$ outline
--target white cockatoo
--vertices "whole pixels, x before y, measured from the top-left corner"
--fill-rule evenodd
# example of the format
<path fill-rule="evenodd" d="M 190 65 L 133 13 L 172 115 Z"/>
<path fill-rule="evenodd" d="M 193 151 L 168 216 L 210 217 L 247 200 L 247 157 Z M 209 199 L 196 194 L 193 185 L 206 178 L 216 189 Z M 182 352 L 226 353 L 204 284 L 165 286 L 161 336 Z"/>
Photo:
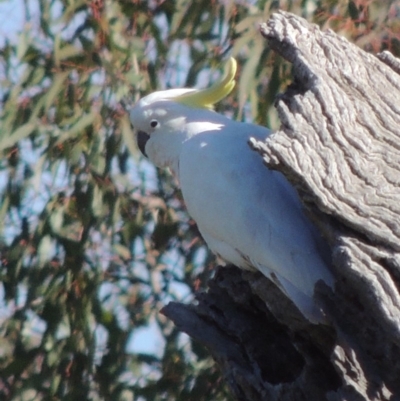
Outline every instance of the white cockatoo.
<path fill-rule="evenodd" d="M 204 239 L 212 251 L 226 261 L 242 268 L 258 270 L 275 283 L 294 303 L 307 319 L 315 323 L 324 322 L 324 315 L 313 299 L 314 287 L 317 281 L 322 280 L 329 286 L 333 286 L 333 279 L 323 255 L 323 241 L 303 212 L 297 193 L 281 173 L 266 168 L 260 156 L 247 145 L 251 137 L 264 141 L 270 133 L 268 129 L 252 124 L 235 121 L 213 111 L 212 106 L 230 93 L 235 84 L 236 61 L 231 57 L 225 76 L 208 89 L 174 89 L 154 92 L 142 98 L 130 111 L 131 122 L 137 133 L 138 146 L 143 154 L 159 168 L 168 167 L 179 182 L 189 214 L 194 218 Z"/>

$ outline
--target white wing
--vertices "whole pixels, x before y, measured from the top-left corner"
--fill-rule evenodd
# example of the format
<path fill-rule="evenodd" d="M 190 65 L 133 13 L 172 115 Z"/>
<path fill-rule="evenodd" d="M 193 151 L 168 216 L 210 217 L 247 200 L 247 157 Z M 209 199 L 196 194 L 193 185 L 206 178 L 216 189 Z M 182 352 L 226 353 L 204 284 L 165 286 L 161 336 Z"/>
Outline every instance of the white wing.
<path fill-rule="evenodd" d="M 315 284 L 320 279 L 324 280 L 328 285 L 332 285 L 333 279 L 322 257 L 319 245 L 321 241 L 315 229 L 303 213 L 301 204 L 294 190 L 280 173 L 269 170 L 263 165 L 261 157 L 249 148 L 247 141 L 250 136 L 265 138 L 270 132 L 264 128 L 250 124 L 239 123 L 228 120 L 225 126 L 215 131 L 209 131 L 195 135 L 183 144 L 179 162 L 179 178 L 183 195 L 189 212 L 196 221 L 201 232 L 212 251 L 218 254 L 227 261 L 242 267 L 254 266 L 277 284 L 292 300 L 304 315 L 314 322 L 319 320 L 318 313 L 312 298 Z"/>

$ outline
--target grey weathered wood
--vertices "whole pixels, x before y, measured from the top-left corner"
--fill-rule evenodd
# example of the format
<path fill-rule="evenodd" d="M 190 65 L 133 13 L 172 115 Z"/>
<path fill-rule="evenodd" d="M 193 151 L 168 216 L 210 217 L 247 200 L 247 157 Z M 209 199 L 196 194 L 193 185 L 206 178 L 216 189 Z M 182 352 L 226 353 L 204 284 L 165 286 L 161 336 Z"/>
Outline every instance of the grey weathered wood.
<path fill-rule="evenodd" d="M 313 326 L 306 322 L 291 303 L 266 279 L 258 273 L 242 272 L 235 268 L 220 269 L 212 281 L 208 293 L 199 295 L 197 306 L 170 304 L 163 310 L 181 329 L 207 346 L 220 366 L 237 400 L 400 400 L 400 87 L 400 63 L 388 51 L 376 56 L 367 53 L 330 31 L 325 32 L 301 18 L 281 11 L 261 27 L 261 32 L 273 49 L 293 64 L 294 82 L 277 100 L 276 105 L 282 125 L 264 144 L 253 140 L 250 145 L 261 154 L 268 167 L 281 170 L 297 188 L 309 214 L 327 238 L 332 249 L 333 263 L 332 268 L 337 279 L 334 294 L 322 285 L 317 286 L 316 297 L 324 306 L 330 321 L 329 326 Z"/>

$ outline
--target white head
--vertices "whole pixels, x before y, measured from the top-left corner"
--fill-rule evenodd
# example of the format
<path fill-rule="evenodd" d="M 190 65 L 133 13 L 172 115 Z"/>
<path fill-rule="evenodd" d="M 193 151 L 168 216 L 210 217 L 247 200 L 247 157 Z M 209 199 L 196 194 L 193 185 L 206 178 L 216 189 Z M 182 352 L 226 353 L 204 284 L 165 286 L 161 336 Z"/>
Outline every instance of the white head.
<path fill-rule="evenodd" d="M 203 131 L 210 129 L 209 124 L 216 120 L 217 114 L 211 111 L 214 104 L 221 100 L 231 92 L 235 84 L 234 78 L 236 71 L 236 61 L 230 57 L 228 64 L 227 72 L 223 78 L 208 89 L 201 90 L 193 89 L 173 89 L 155 92 L 144 97 L 130 110 L 130 120 L 137 133 L 137 141 L 139 149 L 147 157 L 158 167 L 174 167 L 178 159 L 181 145 L 184 141 L 197 133 L 195 128 L 202 127 Z"/>

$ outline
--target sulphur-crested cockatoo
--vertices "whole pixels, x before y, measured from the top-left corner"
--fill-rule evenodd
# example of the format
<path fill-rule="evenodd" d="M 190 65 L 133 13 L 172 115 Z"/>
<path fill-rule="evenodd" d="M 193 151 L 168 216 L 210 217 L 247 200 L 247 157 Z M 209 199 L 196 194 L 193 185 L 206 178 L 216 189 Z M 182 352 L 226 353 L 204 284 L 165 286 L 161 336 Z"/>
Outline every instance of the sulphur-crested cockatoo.
<path fill-rule="evenodd" d="M 143 154 L 159 168 L 168 167 L 179 181 L 188 212 L 194 218 L 203 237 L 212 251 L 226 261 L 243 268 L 256 268 L 274 282 L 294 303 L 311 322 L 323 322 L 323 314 L 313 299 L 314 287 L 317 281 L 321 279 L 331 287 L 334 281 L 321 253 L 322 239 L 303 213 L 302 206 L 295 191 L 281 173 L 266 168 L 261 157 L 249 147 L 248 142 L 251 137 L 262 140 L 266 139 L 271 132 L 266 128 L 248 123 L 237 122 L 213 111 L 212 106 L 231 92 L 235 84 L 236 61 L 231 57 L 225 76 L 208 89 L 174 89 L 155 92 L 144 97 L 130 110 L 131 123 L 137 131 L 138 146 Z"/>

